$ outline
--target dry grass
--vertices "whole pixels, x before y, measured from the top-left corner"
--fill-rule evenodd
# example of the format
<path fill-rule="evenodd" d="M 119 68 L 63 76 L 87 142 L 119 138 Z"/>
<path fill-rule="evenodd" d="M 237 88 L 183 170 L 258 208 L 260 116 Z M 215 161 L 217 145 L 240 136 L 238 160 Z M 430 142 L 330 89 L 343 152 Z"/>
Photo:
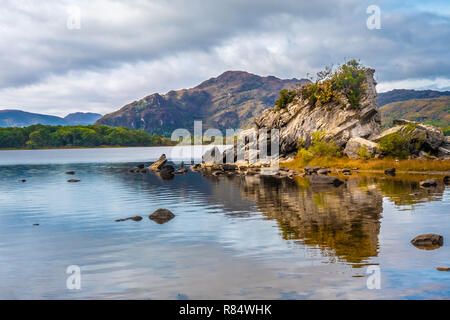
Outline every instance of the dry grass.
<path fill-rule="evenodd" d="M 391 158 L 365 160 L 357 159 L 352 159 L 345 157 L 339 157 L 333 158 L 329 157 L 317 158 L 312 159 L 310 162 L 306 163 L 301 158 L 297 157 L 292 161 L 286 162 L 279 164 L 282 166 L 293 169 L 299 169 L 305 166 L 319 166 L 338 169 L 347 168 L 358 168 L 362 170 L 383 170 L 387 168 L 396 168 L 397 171 L 408 171 L 431 172 L 440 171 L 438 172 L 450 171 L 450 160 L 421 160 L 417 159 L 401 160 L 397 161 Z"/>

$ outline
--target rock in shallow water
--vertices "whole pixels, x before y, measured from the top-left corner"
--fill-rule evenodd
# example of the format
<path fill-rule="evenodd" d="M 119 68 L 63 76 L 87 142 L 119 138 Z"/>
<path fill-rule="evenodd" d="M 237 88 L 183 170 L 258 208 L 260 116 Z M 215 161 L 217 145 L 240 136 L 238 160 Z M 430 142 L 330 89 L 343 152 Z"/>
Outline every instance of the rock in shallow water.
<path fill-rule="evenodd" d="M 167 222 L 174 218 L 175 216 L 170 210 L 166 209 L 158 209 L 149 216 L 149 220 L 150 219 L 158 223 L 158 224 L 162 224 Z"/>
<path fill-rule="evenodd" d="M 75 173 L 75 171 L 66 171 L 68 172 L 64 172 L 69 175 L 74 175 Z"/>
<path fill-rule="evenodd" d="M 437 270 L 440 271 L 450 271 L 450 267 L 437 267 Z"/>
<path fill-rule="evenodd" d="M 154 171 L 159 171 L 164 165 L 167 161 L 166 155 L 164 154 L 162 154 L 158 160 L 151 165 L 149 166 L 149 170 Z"/>
<path fill-rule="evenodd" d="M 435 249 L 443 245 L 443 236 L 441 235 L 435 234 L 429 233 L 431 234 L 424 234 L 417 236 L 411 240 L 411 243 L 415 246 L 421 249 Z"/>
<path fill-rule="evenodd" d="M 75 179 L 71 179 L 66 182 L 73 183 L 80 182 L 80 180 Z"/>
<path fill-rule="evenodd" d="M 137 221 L 141 221 L 142 219 L 142 217 L 140 216 L 136 216 L 132 217 L 120 219 L 115 220 L 115 222 L 120 222 L 130 220 Z"/>

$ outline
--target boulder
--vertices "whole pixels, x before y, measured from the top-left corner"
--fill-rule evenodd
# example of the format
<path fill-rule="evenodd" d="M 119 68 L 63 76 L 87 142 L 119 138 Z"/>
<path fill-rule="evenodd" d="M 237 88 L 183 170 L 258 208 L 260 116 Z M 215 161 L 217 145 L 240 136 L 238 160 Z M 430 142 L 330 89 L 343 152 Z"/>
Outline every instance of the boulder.
<path fill-rule="evenodd" d="M 441 247 L 443 244 L 443 236 L 441 235 L 435 234 L 429 233 L 431 234 L 424 234 L 417 236 L 411 240 L 411 243 L 415 246 L 421 249 L 435 249 Z"/>
<path fill-rule="evenodd" d="M 145 167 L 145 164 L 139 164 L 138 163 L 137 168 L 142 169 Z"/>
<path fill-rule="evenodd" d="M 74 175 L 75 173 L 75 171 L 66 171 L 68 172 L 64 172 L 69 175 Z"/>
<path fill-rule="evenodd" d="M 428 179 L 420 182 L 420 186 L 426 188 L 433 187 L 437 186 L 437 181 L 434 179 Z"/>
<path fill-rule="evenodd" d="M 324 175 L 312 175 L 308 177 L 311 184 L 316 184 L 331 185 L 338 186 L 344 183 L 345 182 L 336 177 Z"/>
<path fill-rule="evenodd" d="M 206 164 L 221 163 L 222 163 L 223 159 L 223 156 L 217 146 L 214 147 L 208 150 L 203 154 L 202 159 Z"/>
<path fill-rule="evenodd" d="M 370 140 L 378 142 L 384 137 L 391 134 L 399 132 L 403 133 L 405 137 L 407 137 L 411 146 L 410 150 L 416 150 L 418 155 L 420 151 L 431 152 L 436 155 L 441 156 L 447 154 L 447 150 L 450 155 L 450 148 L 449 151 L 446 147 L 447 139 L 443 134 L 442 130 L 436 127 L 413 121 L 402 119 L 398 119 L 393 121 L 394 126 L 384 131 Z M 419 150 L 417 150 L 417 145 L 419 145 Z"/>
<path fill-rule="evenodd" d="M 75 179 L 71 179 L 66 182 L 73 183 L 80 182 L 80 180 Z"/>
<path fill-rule="evenodd" d="M 388 168 L 384 170 L 384 173 L 387 175 L 395 176 L 396 173 L 396 169 L 394 168 Z"/>
<path fill-rule="evenodd" d="M 149 220 L 150 219 L 158 223 L 158 224 L 162 224 L 167 222 L 174 218 L 175 216 L 170 210 L 166 209 L 159 209 L 155 211 L 149 216 Z"/>
<path fill-rule="evenodd" d="M 364 148 L 367 154 L 367 155 L 371 157 L 375 155 L 378 144 L 372 141 L 359 137 L 354 137 L 349 140 L 346 145 L 344 150 L 344 154 L 351 158 L 355 159 L 360 158 L 360 151 Z"/>
<path fill-rule="evenodd" d="M 162 154 L 158 160 L 149 166 L 149 170 L 154 171 L 159 171 L 164 165 L 167 161 L 167 159 L 165 154 Z"/>

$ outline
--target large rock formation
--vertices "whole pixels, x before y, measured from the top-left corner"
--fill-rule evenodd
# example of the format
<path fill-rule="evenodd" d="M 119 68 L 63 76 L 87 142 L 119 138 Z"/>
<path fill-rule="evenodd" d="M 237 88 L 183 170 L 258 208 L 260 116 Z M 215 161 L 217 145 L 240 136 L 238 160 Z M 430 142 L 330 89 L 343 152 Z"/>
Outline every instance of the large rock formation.
<path fill-rule="evenodd" d="M 285 108 L 287 109 L 279 110 L 273 109 L 265 110 L 260 117 L 256 118 L 255 123 L 257 129 L 278 129 L 280 132 L 280 154 L 286 154 L 297 150 L 299 141 L 302 141 L 306 148 L 311 144 L 311 134 L 317 131 L 322 131 L 326 133 L 326 139 L 334 141 L 339 146 L 344 147 L 349 139 L 358 137 L 369 139 L 379 134 L 381 126 L 381 120 L 377 105 L 377 95 L 375 87 L 376 83 L 373 76 L 375 74 L 373 69 L 366 68 L 364 71 L 365 77 L 364 84 L 365 90 L 359 104 L 356 108 L 351 108 L 344 103 L 332 102 L 327 103 L 320 106 L 311 107 L 310 101 L 300 96 Z"/>

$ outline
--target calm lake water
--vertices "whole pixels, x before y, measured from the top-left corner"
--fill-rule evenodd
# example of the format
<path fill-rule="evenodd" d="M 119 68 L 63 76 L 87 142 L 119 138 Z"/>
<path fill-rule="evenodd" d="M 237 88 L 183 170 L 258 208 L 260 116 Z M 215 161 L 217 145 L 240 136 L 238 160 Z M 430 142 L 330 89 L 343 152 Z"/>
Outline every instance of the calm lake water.
<path fill-rule="evenodd" d="M 215 177 L 193 172 L 164 181 L 156 174 L 131 174 L 128 169 L 143 161 L 152 162 L 163 152 L 180 160 L 168 148 L 121 148 L 113 149 L 40 150 L 36 151 L 0 151 L 0 298 L 9 299 L 255 299 L 450 299 L 450 272 L 438 272 L 435 267 L 450 266 L 450 189 L 441 185 L 432 190 L 421 189 L 417 184 L 423 177 L 411 175 L 394 177 L 354 175 L 347 177 L 347 184 L 337 188 L 310 187 L 301 177 L 296 180 L 251 177 Z M 435 250 L 420 250 L 409 243 L 412 238 L 421 233 L 438 233 L 444 236 L 444 246 Z M 81 290 L 70 290 L 66 287 L 67 269 L 71 264 L 81 267 Z M 168 208 L 177 216 L 167 223 L 158 224 L 147 218 L 157 208 Z M 370 275 L 366 272 L 370 266 L 379 266 L 381 280 L 381 289 L 368 289 L 366 283 Z M 142 221 L 115 222 L 115 219 L 141 215 Z M 68 183 L 67 179 L 80 179 L 79 183 Z M 73 176 L 64 173 L 70 170 L 77 171 Z"/>

